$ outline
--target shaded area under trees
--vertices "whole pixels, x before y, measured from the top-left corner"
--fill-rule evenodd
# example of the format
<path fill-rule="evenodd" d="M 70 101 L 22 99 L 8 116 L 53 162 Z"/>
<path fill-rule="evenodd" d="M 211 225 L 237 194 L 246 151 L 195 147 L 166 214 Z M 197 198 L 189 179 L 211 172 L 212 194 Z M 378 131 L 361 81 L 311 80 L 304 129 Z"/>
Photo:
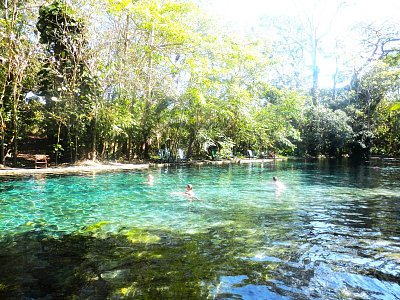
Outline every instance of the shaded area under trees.
<path fill-rule="evenodd" d="M 336 41 L 335 55 L 337 63 L 333 88 L 319 88 L 317 57 L 322 56 L 322 42 L 330 33 L 330 27 L 319 26 L 315 19 L 307 25 L 306 15 L 298 22 L 275 22 L 281 35 L 275 42 L 253 35 L 238 37 L 223 31 L 192 2 L 154 0 L 81 2 L 80 6 L 59 0 L 39 7 L 28 1 L 2 1 L 0 8 L 2 28 L 0 38 L 0 103 L 1 129 L 0 157 L 3 164 L 7 156 L 12 158 L 15 166 L 20 146 L 33 137 L 46 141 L 47 148 L 39 150 L 52 155 L 52 162 L 74 162 L 81 159 L 149 160 L 158 158 L 158 150 L 167 143 L 174 156 L 179 148 L 184 150 L 186 158 L 208 158 L 207 145 L 217 145 L 223 156 L 244 155 L 249 148 L 259 153 L 279 153 L 287 155 L 336 156 L 347 155 L 364 158 L 371 154 L 399 155 L 399 49 L 398 44 L 400 27 L 376 24 L 360 27 L 361 61 L 351 63 L 338 54 L 345 52 L 341 41 Z M 307 66 L 302 60 L 307 52 L 311 57 L 311 72 L 304 72 Z M 342 83 L 346 74 L 352 73 L 347 85 L 338 86 L 339 76 Z M 292 41 L 284 47 L 278 47 L 281 39 Z M 331 24 L 335 21 L 339 6 L 332 13 Z"/>

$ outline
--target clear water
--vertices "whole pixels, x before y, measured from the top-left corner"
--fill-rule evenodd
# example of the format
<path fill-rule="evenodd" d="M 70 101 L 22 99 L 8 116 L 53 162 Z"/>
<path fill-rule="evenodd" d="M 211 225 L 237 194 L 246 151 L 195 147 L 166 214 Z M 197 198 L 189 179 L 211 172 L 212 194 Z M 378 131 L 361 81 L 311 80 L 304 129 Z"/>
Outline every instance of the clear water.
<path fill-rule="evenodd" d="M 289 161 L 285 162 L 243 165 L 174 167 L 142 171 L 88 174 L 77 176 L 37 176 L 0 179 L 0 267 L 0 296 L 39 298 L 123 299 L 128 298 L 165 299 L 400 299 L 400 161 L 372 162 L 361 165 L 353 165 L 348 161 L 327 161 L 309 162 Z M 174 194 L 184 191 L 187 183 L 193 184 L 196 195 L 201 201 L 189 201 L 186 196 Z M 288 189 L 276 193 L 271 176 L 278 176 Z M 155 176 L 154 186 L 145 185 L 146 177 L 150 173 Z"/>

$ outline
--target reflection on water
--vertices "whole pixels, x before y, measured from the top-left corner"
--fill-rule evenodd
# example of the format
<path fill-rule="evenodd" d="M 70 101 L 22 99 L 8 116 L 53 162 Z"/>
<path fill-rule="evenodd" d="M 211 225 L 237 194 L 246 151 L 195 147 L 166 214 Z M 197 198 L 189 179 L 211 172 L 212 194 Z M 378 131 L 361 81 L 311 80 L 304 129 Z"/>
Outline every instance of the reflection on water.
<path fill-rule="evenodd" d="M 220 299 L 399 299 L 400 291 L 400 163 L 375 161 L 362 165 L 354 165 L 346 161 L 288 162 L 224 166 L 180 167 L 159 170 L 68 176 L 27 177 L 0 180 L 0 265 L 0 296 L 15 298 L 89 298 Z M 183 192 L 188 182 L 194 186 L 195 193 L 202 201 L 188 201 L 187 197 L 173 192 Z M 278 176 L 288 187 L 277 195 L 271 176 Z M 148 173 L 154 175 L 154 185 L 145 184 Z"/>

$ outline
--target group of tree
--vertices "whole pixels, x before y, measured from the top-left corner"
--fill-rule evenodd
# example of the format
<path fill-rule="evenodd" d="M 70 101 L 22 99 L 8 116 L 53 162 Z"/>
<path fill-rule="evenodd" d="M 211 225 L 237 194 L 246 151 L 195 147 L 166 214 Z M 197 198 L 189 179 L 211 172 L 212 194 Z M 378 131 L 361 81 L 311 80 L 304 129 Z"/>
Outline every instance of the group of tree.
<path fill-rule="evenodd" d="M 189 159 L 206 157 L 208 147 L 217 146 L 221 156 L 243 155 L 248 148 L 258 152 L 305 156 L 343 156 L 365 157 L 370 154 L 400 155 L 400 46 L 400 27 L 378 25 L 358 26 L 364 30 L 360 37 L 361 50 L 358 63 L 337 64 L 332 88 L 320 88 L 318 84 L 318 55 L 321 51 L 320 42 L 330 31 L 321 31 L 316 24 L 283 20 L 273 25 L 279 38 L 251 34 L 239 37 L 227 29 L 223 29 L 193 2 L 176 0 L 87 0 L 65 1 L 2 0 L 0 6 L 0 164 L 9 156 L 17 163 L 18 154 L 31 137 L 45 139 L 47 148 L 43 149 L 55 159 L 72 162 L 82 159 L 119 159 L 128 160 L 157 158 L 159 148 L 168 147 L 173 154 L 181 147 Z M 345 72 L 351 69 L 347 84 L 337 84 L 346 80 Z M 338 45 L 336 55 L 340 58 Z"/>

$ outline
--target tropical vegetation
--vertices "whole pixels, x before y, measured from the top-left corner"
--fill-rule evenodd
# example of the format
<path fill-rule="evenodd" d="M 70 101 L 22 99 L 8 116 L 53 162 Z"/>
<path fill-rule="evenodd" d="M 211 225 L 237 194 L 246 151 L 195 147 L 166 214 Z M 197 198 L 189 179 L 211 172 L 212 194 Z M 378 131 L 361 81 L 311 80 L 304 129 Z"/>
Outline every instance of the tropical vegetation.
<path fill-rule="evenodd" d="M 261 34 L 251 33 L 240 35 L 211 19 L 196 1 L 172 0 L 57 0 L 53 1 L 5 0 L 0 2 L 0 164 L 9 156 L 15 165 L 19 153 L 26 150 L 32 141 L 44 140 L 44 150 L 56 161 L 74 162 L 81 159 L 106 160 L 114 159 L 130 161 L 157 158 L 159 149 L 166 146 L 176 155 L 177 149 L 182 148 L 188 158 L 207 158 L 209 146 L 217 147 L 221 157 L 245 154 L 248 149 L 267 155 L 272 153 L 301 156 L 349 156 L 359 158 L 375 155 L 395 156 L 400 154 L 400 24 L 359 24 L 354 28 L 359 48 L 346 47 L 343 40 L 337 39 L 335 48 L 328 51 L 321 46 L 329 31 L 312 22 L 305 23 L 299 18 L 273 20 L 266 18 L 260 28 Z M 331 87 L 320 86 L 319 59 L 323 54 L 337 58 Z"/>

